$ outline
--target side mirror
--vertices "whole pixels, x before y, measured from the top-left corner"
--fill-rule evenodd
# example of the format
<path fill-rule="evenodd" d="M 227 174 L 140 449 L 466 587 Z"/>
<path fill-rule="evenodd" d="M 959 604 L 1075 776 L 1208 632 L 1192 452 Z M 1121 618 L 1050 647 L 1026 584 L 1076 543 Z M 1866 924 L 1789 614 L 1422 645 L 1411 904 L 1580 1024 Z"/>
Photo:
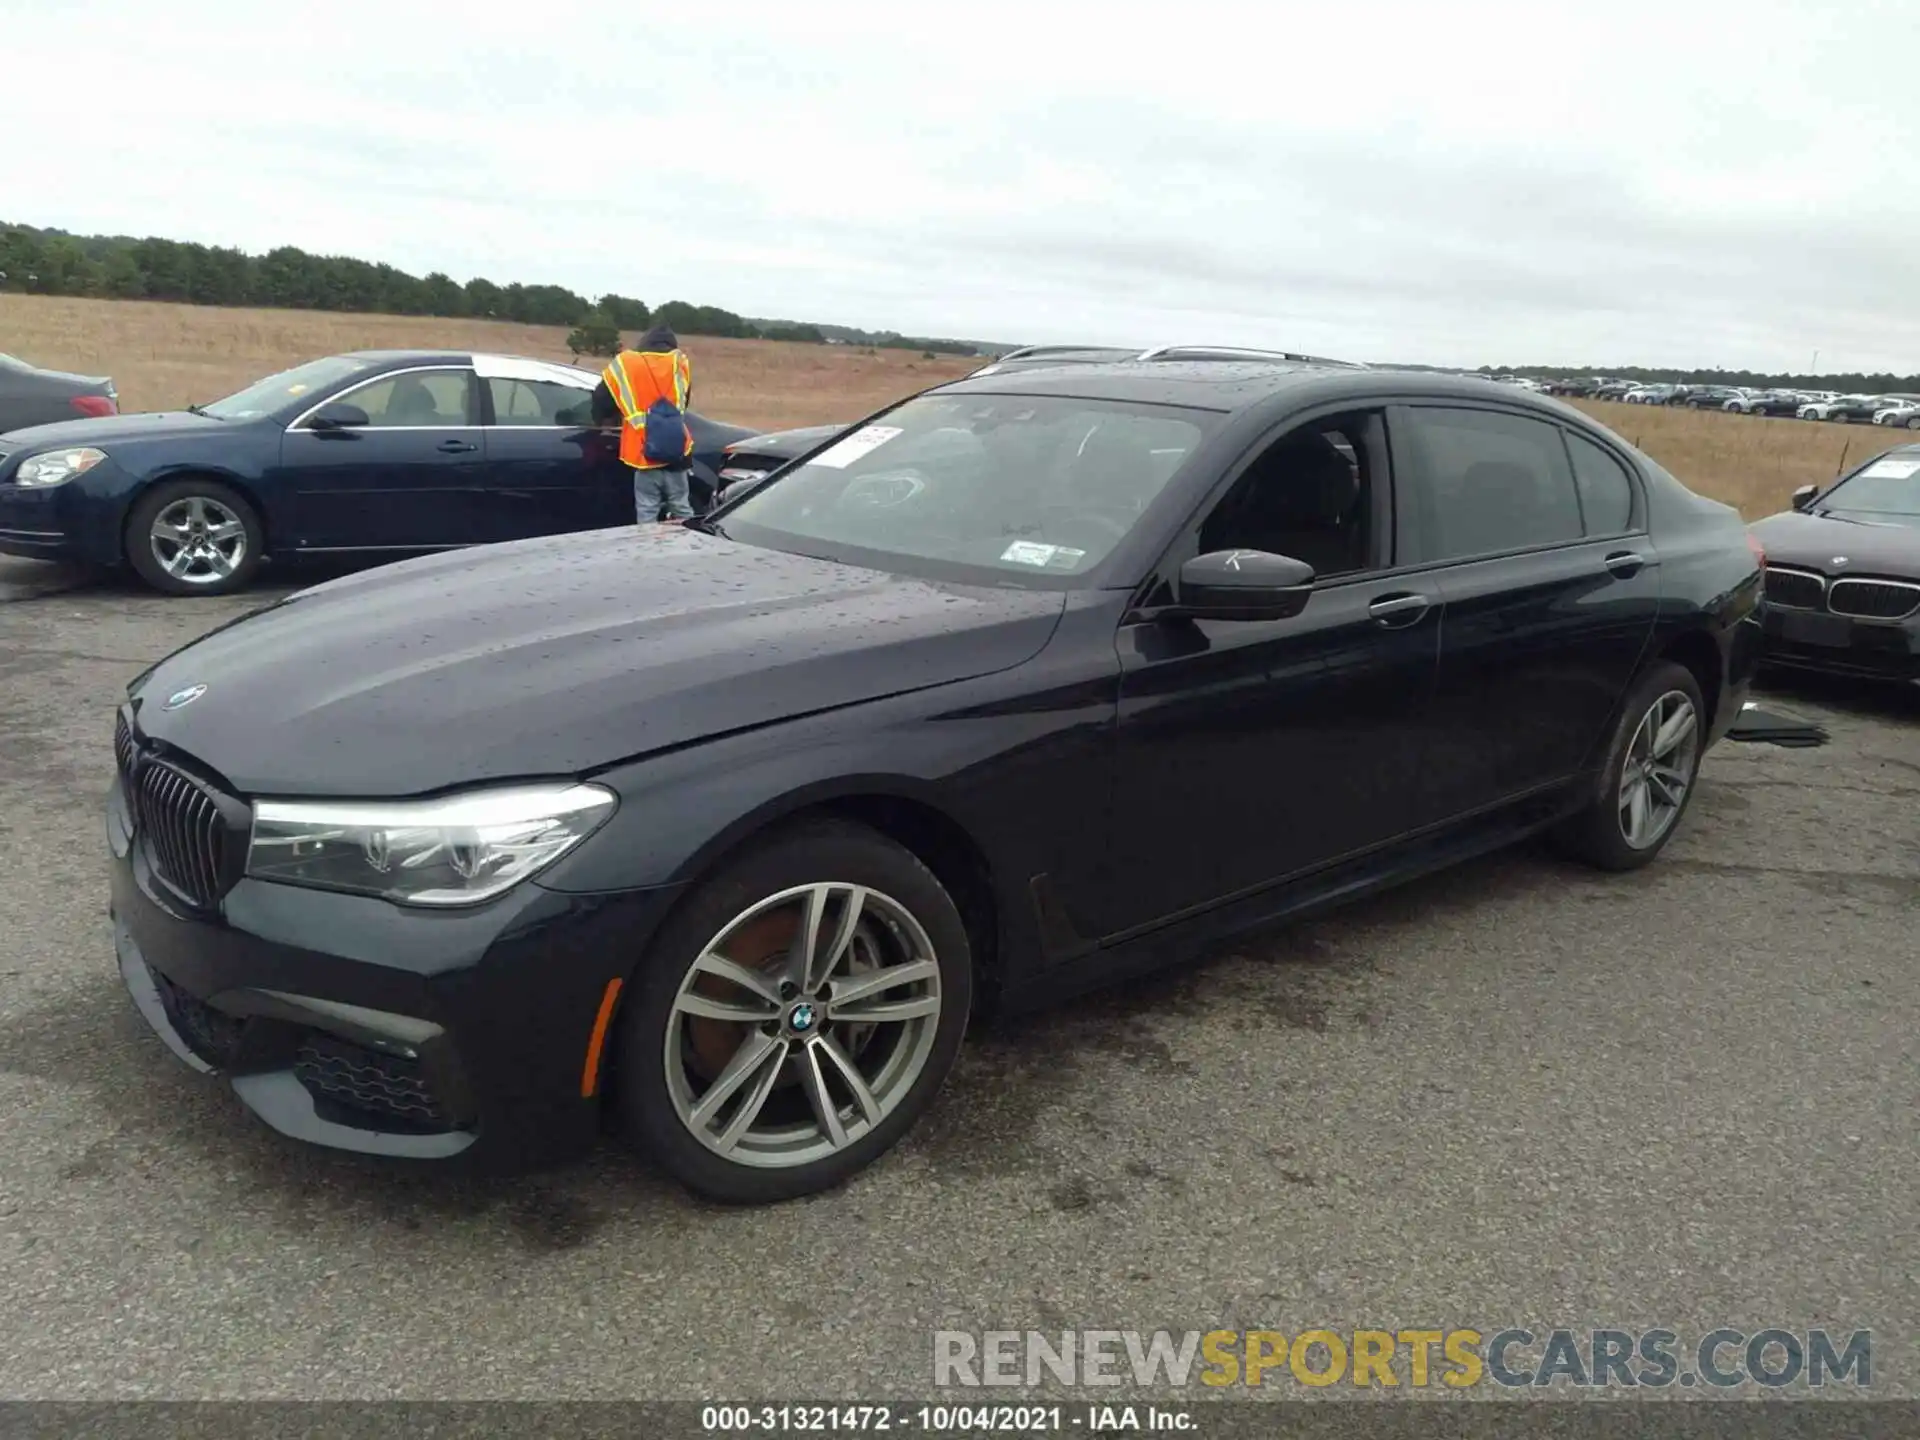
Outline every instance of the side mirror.
<path fill-rule="evenodd" d="M 1820 487 L 1814 483 L 1797 488 L 1791 495 L 1791 504 L 1794 511 L 1804 511 L 1808 509 L 1820 493 Z"/>
<path fill-rule="evenodd" d="M 1310 598 L 1315 573 L 1309 564 L 1288 556 L 1253 550 L 1226 550 L 1200 554 L 1186 561 L 1180 569 L 1174 613 L 1182 617 L 1254 621 L 1284 619 L 1301 613 Z"/>
<path fill-rule="evenodd" d="M 310 428 L 318 432 L 323 432 L 369 426 L 371 417 L 361 407 L 341 402 L 334 402 L 324 406 L 313 415 L 309 422 Z"/>

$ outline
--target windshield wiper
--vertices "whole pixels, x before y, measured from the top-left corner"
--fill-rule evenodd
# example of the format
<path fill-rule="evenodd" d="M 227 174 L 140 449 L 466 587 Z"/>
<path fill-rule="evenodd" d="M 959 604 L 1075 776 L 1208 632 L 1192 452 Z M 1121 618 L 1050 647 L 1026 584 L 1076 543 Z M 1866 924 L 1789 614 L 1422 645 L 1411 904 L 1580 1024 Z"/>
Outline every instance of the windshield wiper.
<path fill-rule="evenodd" d="M 197 402 L 187 404 L 186 409 L 188 413 L 215 418 L 210 416 L 204 405 Z"/>
<path fill-rule="evenodd" d="M 730 539 L 719 525 L 707 517 L 693 517 L 683 522 L 683 528 L 692 529 L 699 533 Z"/>

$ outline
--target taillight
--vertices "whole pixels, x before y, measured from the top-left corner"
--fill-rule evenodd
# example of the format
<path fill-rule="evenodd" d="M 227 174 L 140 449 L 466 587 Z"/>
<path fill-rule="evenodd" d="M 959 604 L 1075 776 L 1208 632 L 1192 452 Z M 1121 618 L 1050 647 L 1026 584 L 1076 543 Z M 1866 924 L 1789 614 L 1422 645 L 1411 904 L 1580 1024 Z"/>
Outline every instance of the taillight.
<path fill-rule="evenodd" d="M 100 417 L 115 415 L 118 407 L 110 396 L 76 396 L 70 398 L 70 406 L 83 416 Z"/>

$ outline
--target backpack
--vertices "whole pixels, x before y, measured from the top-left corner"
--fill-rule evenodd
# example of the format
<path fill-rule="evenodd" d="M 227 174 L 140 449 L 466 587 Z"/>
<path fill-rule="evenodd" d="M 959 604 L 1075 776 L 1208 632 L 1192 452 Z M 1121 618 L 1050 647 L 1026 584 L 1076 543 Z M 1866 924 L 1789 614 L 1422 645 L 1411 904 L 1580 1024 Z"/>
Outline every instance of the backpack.
<path fill-rule="evenodd" d="M 668 398 L 662 397 L 649 406 L 645 414 L 643 454 L 646 460 L 657 465 L 671 465 L 683 462 L 689 451 L 689 433 L 682 411 Z"/>

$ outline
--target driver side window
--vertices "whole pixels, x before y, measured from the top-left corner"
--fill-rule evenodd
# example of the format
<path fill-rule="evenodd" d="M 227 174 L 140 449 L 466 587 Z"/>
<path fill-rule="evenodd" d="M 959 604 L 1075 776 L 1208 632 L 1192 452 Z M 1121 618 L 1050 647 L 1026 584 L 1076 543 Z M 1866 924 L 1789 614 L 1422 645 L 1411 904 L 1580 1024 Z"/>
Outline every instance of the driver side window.
<path fill-rule="evenodd" d="M 1378 568 L 1384 562 L 1373 516 L 1375 497 L 1387 474 L 1385 421 L 1381 411 L 1355 411 L 1314 420 L 1282 435 L 1256 457 L 1202 525 L 1198 551 L 1255 550 L 1293 557 L 1312 566 L 1317 578 L 1337 577 Z"/>

